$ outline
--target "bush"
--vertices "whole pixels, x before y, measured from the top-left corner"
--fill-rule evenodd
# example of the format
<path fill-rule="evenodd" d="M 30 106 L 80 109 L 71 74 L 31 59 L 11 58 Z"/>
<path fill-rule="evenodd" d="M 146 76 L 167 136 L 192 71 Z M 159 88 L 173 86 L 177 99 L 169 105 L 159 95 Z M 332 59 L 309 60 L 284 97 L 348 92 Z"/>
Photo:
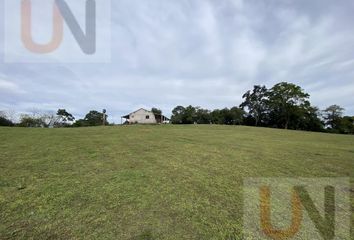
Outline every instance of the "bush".
<path fill-rule="evenodd" d="M 25 116 L 22 116 L 20 122 L 18 126 L 23 127 L 46 127 L 46 123 L 44 122 L 42 118 L 32 117 L 27 115 L 23 115 Z"/>

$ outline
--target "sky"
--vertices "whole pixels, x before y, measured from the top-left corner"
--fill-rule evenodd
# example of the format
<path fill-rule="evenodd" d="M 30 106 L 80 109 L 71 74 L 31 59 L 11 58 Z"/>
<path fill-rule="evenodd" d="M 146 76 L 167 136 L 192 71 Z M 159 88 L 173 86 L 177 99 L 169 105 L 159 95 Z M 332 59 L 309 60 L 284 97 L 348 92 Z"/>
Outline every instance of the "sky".
<path fill-rule="evenodd" d="M 109 18 L 109 25 L 98 25 L 99 42 L 110 56 L 109 60 L 98 62 L 70 62 L 67 57 L 78 44 L 74 41 L 60 49 L 61 55 L 53 55 L 54 62 L 26 62 L 6 61 L 14 55 L 26 58 L 25 54 L 10 43 L 18 41 L 7 31 L 20 28 L 19 24 L 5 18 L 19 15 L 20 9 L 15 7 L 6 8 L 6 4 L 16 2 L 18 0 L 0 0 L 0 34 L 0 110 L 13 110 L 19 113 L 30 112 L 34 109 L 46 111 L 55 111 L 59 108 L 65 108 L 78 118 L 84 116 L 88 111 L 107 109 L 111 122 L 120 123 L 120 117 L 141 107 L 149 109 L 156 107 L 161 109 L 169 117 L 173 108 L 178 105 L 192 105 L 210 109 L 238 106 L 242 101 L 242 95 L 254 85 L 265 85 L 269 88 L 281 81 L 291 82 L 301 86 L 310 95 L 312 104 L 322 109 L 333 104 L 338 104 L 345 108 L 348 115 L 354 115 L 354 0 L 335 1 L 331 0 L 151 0 L 115 0 L 110 3 L 110 11 L 99 19 Z M 51 31 L 36 27 L 36 38 L 50 39 Z M 37 20 L 46 23 L 51 21 L 50 14 L 38 14 Z M 63 42 L 70 40 L 70 32 L 67 27 L 63 30 L 66 37 Z M 76 17 L 84 25 L 83 13 L 78 11 Z M 97 0 L 97 6 L 103 0 Z"/>

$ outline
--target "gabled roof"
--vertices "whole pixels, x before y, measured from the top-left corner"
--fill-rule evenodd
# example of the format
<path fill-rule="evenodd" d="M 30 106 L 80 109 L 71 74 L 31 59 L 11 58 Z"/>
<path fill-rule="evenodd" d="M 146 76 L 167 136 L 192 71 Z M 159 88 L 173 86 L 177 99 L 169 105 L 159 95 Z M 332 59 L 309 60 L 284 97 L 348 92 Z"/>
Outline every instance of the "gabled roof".
<path fill-rule="evenodd" d="M 145 110 L 144 111 L 152 113 L 152 112 L 143 108 L 139 108 L 139 109 L 124 116 L 121 117 L 124 118 L 129 118 L 130 115 L 135 113 L 141 110 Z"/>
<path fill-rule="evenodd" d="M 130 115 L 131 115 L 141 110 L 143 110 L 150 113 L 154 113 L 151 111 L 147 110 L 143 108 L 139 108 L 139 109 L 124 116 L 121 117 L 124 118 L 129 119 Z M 164 117 L 164 118 L 169 120 L 170 119 L 163 115 L 158 114 L 160 115 L 154 115 L 160 117 L 162 117 L 160 116 Z"/>

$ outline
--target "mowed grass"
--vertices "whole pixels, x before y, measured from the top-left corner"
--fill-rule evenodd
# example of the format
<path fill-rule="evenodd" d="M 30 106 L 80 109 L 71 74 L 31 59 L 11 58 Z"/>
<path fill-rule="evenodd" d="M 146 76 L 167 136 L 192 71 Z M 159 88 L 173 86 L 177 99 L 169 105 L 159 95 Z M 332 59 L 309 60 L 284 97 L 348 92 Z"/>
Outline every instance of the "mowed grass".
<path fill-rule="evenodd" d="M 134 126 L 69 129 L 40 129 L 0 128 L 0 239 L 177 239 L 241 239 L 243 226 L 243 179 L 250 177 L 347 177 L 354 179 L 354 136 L 337 135 L 246 127 L 218 126 L 165 126 Z"/>

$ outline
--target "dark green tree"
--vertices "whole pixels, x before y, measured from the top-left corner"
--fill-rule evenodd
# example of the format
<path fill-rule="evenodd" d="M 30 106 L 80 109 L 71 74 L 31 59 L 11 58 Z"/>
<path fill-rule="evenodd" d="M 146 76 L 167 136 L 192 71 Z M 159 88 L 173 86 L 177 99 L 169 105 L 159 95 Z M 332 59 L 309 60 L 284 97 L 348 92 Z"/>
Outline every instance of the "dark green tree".
<path fill-rule="evenodd" d="M 323 117 L 325 121 L 325 124 L 331 128 L 333 130 L 338 130 L 339 126 L 344 110 L 345 109 L 337 105 L 332 105 L 328 107 L 323 111 L 324 113 Z"/>
<path fill-rule="evenodd" d="M 339 125 L 339 131 L 340 133 L 349 134 L 354 134 L 354 117 L 346 116 L 342 118 Z"/>
<path fill-rule="evenodd" d="M 295 129 L 320 132 L 324 131 L 324 124 L 321 120 L 320 118 L 321 114 L 319 108 L 308 105 L 298 109 L 298 114 L 296 115 L 296 119 L 297 123 Z"/>
<path fill-rule="evenodd" d="M 214 124 L 223 124 L 224 122 L 224 118 L 222 112 L 220 111 L 222 110 L 217 109 L 213 110 L 210 114 L 211 116 L 211 122 Z"/>
<path fill-rule="evenodd" d="M 10 120 L 3 116 L 0 116 L 0 126 L 14 126 L 14 123 Z"/>
<path fill-rule="evenodd" d="M 247 108 L 250 116 L 252 116 L 255 120 L 255 126 L 257 126 L 262 123 L 266 115 L 267 107 L 267 101 L 268 91 L 266 87 L 264 86 L 255 85 L 252 91 L 247 91 L 243 96 L 244 102 L 239 106 L 243 109 Z"/>
<path fill-rule="evenodd" d="M 233 125 L 241 125 L 243 123 L 243 119 L 245 115 L 245 111 L 242 109 L 238 107 L 233 107 L 230 109 L 231 123 Z"/>
<path fill-rule="evenodd" d="M 210 114 L 211 122 L 214 124 L 234 125 L 238 125 L 242 124 L 245 113 L 242 109 L 237 107 L 234 107 L 230 109 L 226 108 L 219 110 L 221 109 L 216 109 L 211 112 Z"/>
<path fill-rule="evenodd" d="M 196 108 L 190 105 L 187 107 L 186 107 L 184 112 L 182 120 L 183 124 L 193 124 L 197 122 L 197 119 Z"/>
<path fill-rule="evenodd" d="M 209 110 L 198 107 L 196 109 L 196 123 L 199 124 L 210 124 L 211 122 L 211 117 L 210 112 Z"/>
<path fill-rule="evenodd" d="M 174 124 L 183 124 L 183 117 L 185 113 L 185 108 L 182 106 L 179 106 L 175 107 L 172 111 L 171 122 Z"/>
<path fill-rule="evenodd" d="M 162 111 L 160 109 L 156 108 L 152 108 L 151 111 L 155 116 L 158 115 L 156 116 L 161 115 L 162 115 Z"/>
<path fill-rule="evenodd" d="M 305 93 L 301 87 L 294 84 L 285 82 L 282 82 L 275 85 L 268 93 L 268 99 L 267 104 L 270 110 L 270 122 L 278 127 L 287 129 L 291 126 L 292 129 L 297 124 L 291 124 L 291 120 L 298 119 L 303 109 L 310 106 L 309 98 L 309 94 Z"/>
<path fill-rule="evenodd" d="M 345 116 L 342 118 L 341 119 L 338 127 L 339 133 L 348 134 L 354 134 L 354 116 Z"/>
<path fill-rule="evenodd" d="M 86 114 L 84 120 L 87 126 L 101 126 L 103 123 L 103 113 L 93 110 Z M 108 126 L 109 123 L 107 121 L 107 119 L 108 115 L 105 115 L 106 119 L 106 121 L 105 121 Z M 83 124 L 85 125 L 84 122 Z"/>

